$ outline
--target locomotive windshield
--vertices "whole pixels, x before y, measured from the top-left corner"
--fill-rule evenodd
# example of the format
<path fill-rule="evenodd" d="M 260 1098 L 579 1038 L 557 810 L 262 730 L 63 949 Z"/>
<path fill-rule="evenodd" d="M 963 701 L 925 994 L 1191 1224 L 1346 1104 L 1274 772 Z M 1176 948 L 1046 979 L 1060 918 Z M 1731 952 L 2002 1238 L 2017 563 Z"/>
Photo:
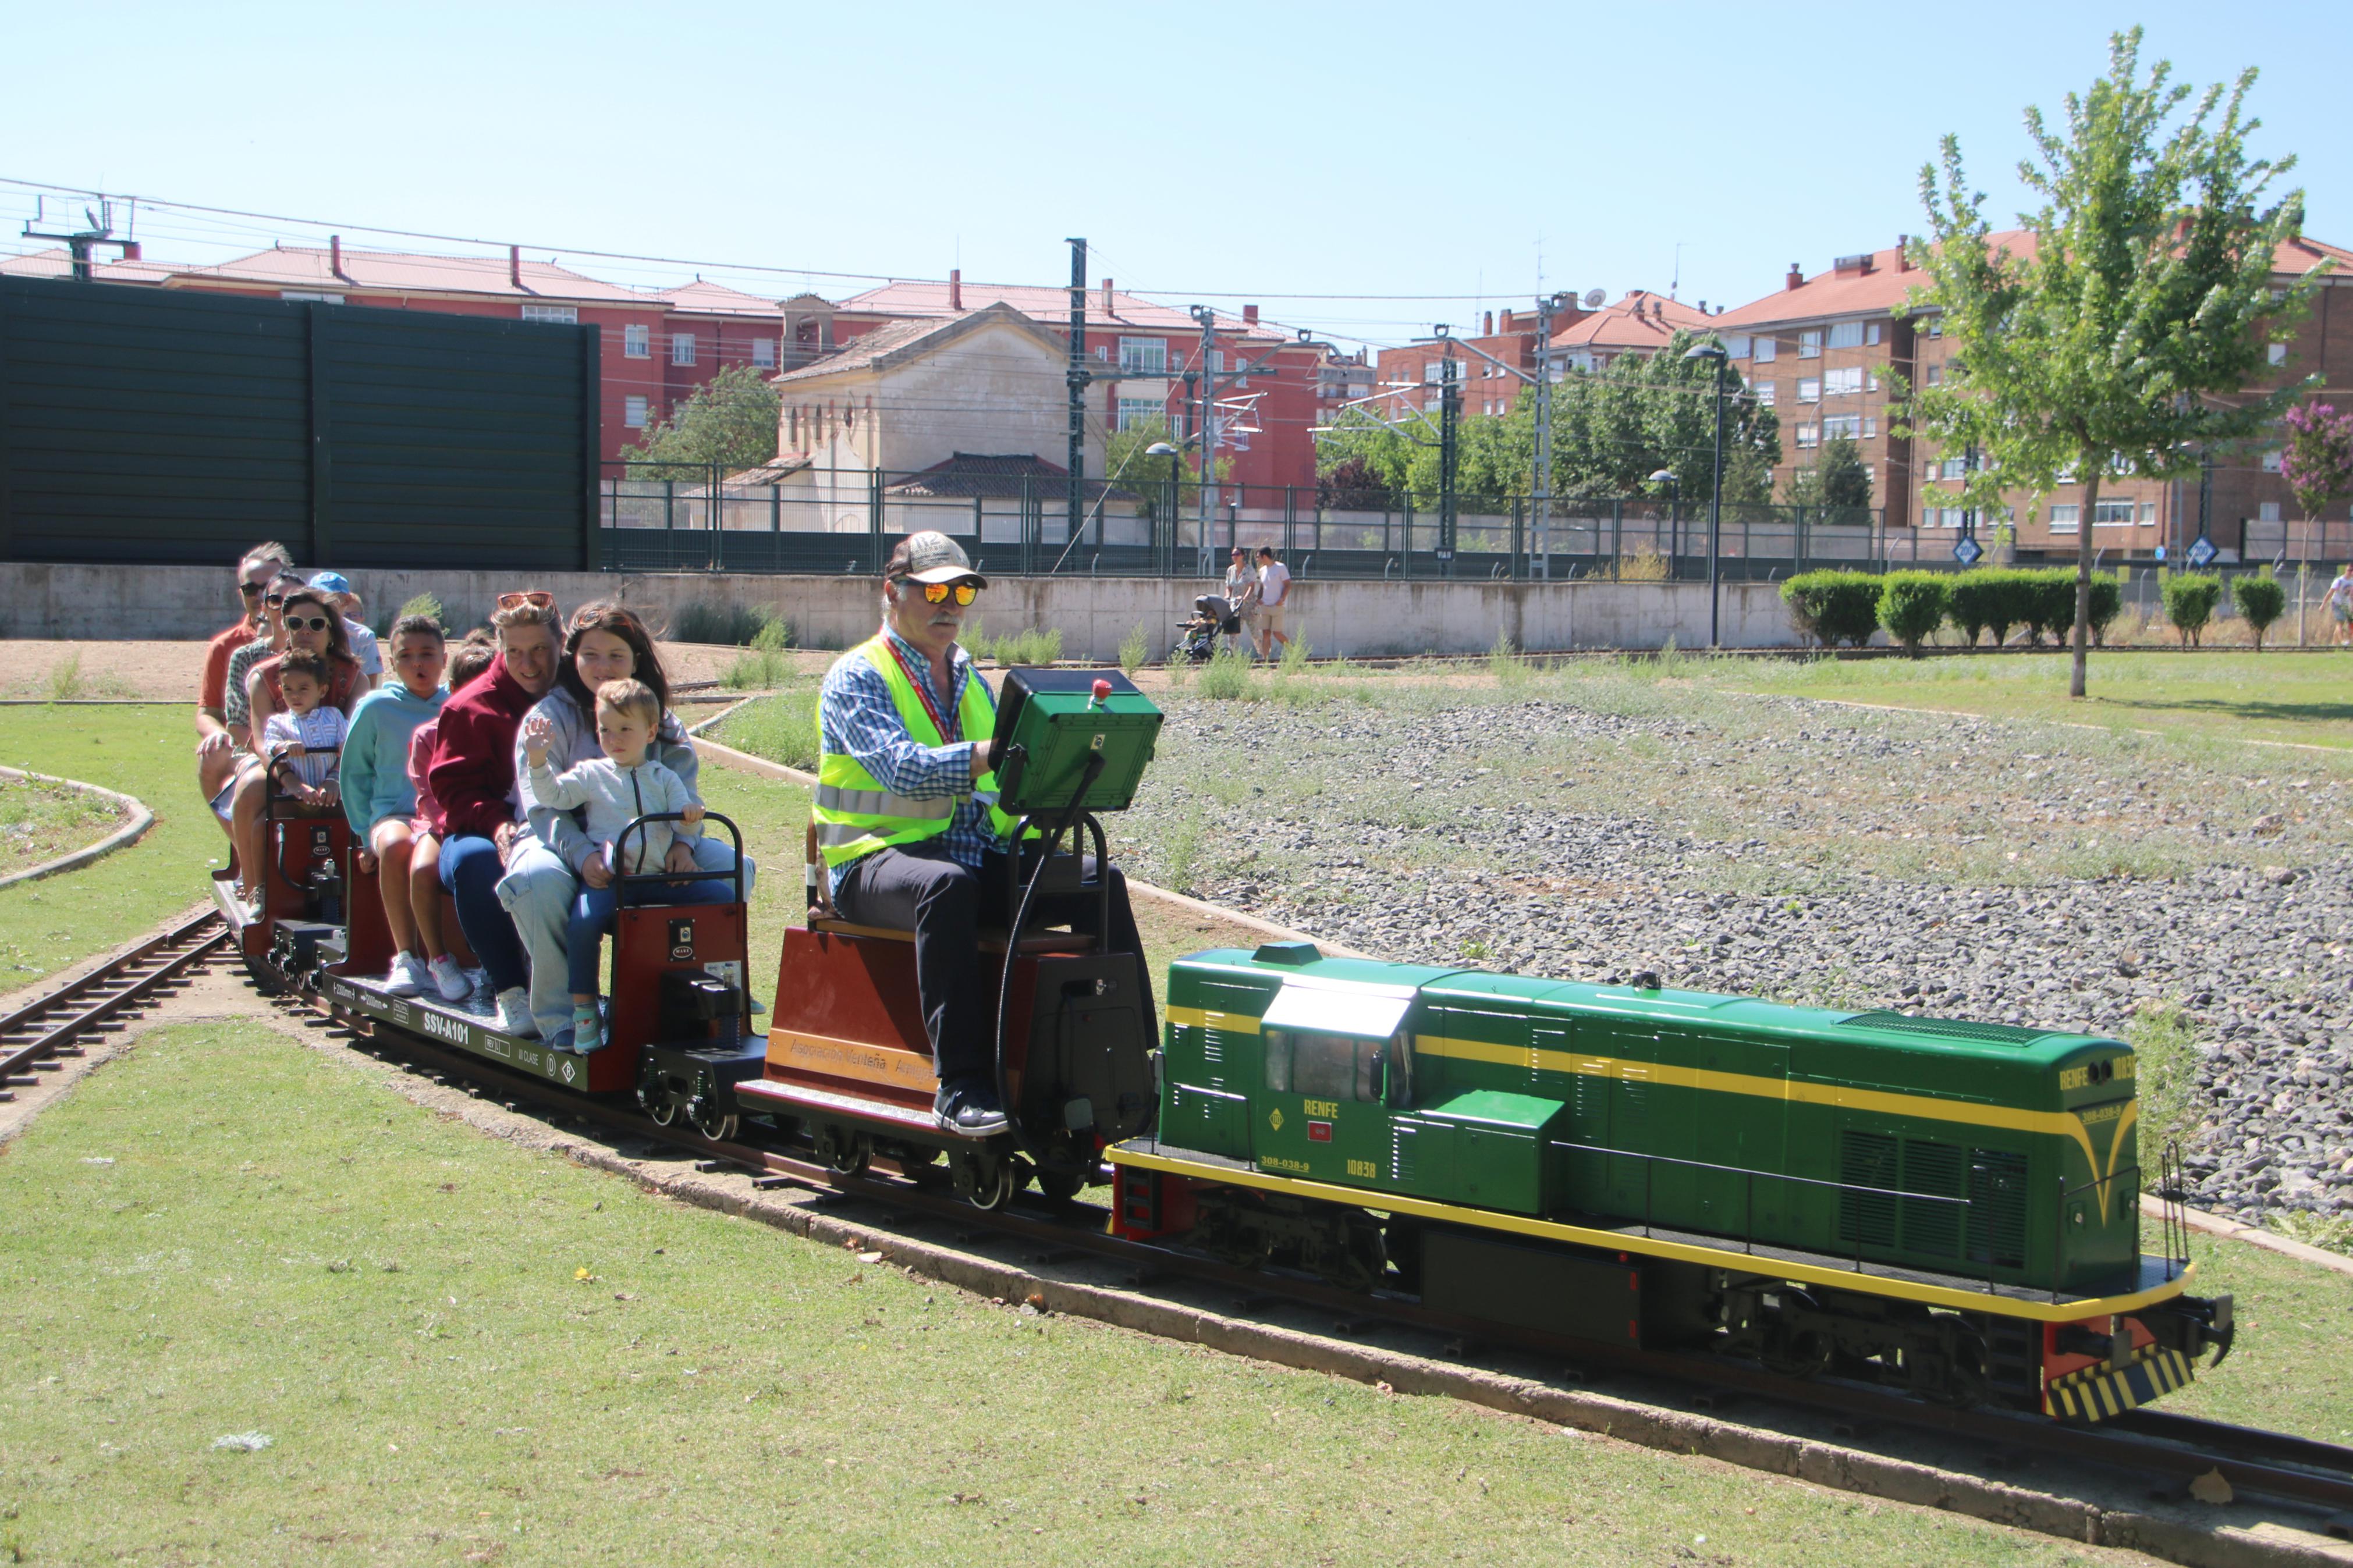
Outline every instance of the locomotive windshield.
<path fill-rule="evenodd" d="M 1410 1054 L 1401 1034 L 1382 1041 L 1322 1032 L 1276 1029 L 1264 1032 L 1263 1055 L 1266 1083 L 1269 1091 L 1363 1103 L 1379 1103 L 1387 1098 L 1402 1104 L 1410 1100 Z"/>

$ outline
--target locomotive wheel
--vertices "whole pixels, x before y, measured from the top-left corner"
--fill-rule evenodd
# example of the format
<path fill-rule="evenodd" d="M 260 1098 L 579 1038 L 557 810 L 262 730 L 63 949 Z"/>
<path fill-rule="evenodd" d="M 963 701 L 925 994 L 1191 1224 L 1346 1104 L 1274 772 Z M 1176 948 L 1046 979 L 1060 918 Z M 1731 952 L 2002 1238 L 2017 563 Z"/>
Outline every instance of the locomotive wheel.
<path fill-rule="evenodd" d="M 1040 1193 L 1051 1203 L 1059 1206 L 1071 1202 L 1086 1184 L 1084 1173 L 1040 1168 L 1036 1173 L 1036 1181 Z"/>
<path fill-rule="evenodd" d="M 821 1163 L 835 1174 L 847 1177 L 861 1176 L 869 1168 L 872 1153 L 871 1141 L 866 1135 L 835 1125 L 828 1125 L 818 1133 L 815 1151 Z"/>
<path fill-rule="evenodd" d="M 696 1131 L 713 1142 L 733 1142 L 740 1130 L 740 1114 L 735 1110 L 723 1108 L 719 1102 L 708 1096 L 698 1095 L 689 1105 L 689 1113 Z"/>
<path fill-rule="evenodd" d="M 649 1079 L 639 1086 L 638 1100 L 649 1119 L 658 1126 L 667 1128 L 677 1122 L 680 1109 L 677 1101 L 666 1084 L 659 1079 Z"/>
<path fill-rule="evenodd" d="M 1833 1358 L 1833 1341 L 1829 1334 L 1815 1328 L 1793 1331 L 1778 1323 L 1767 1323 L 1758 1355 L 1761 1364 L 1775 1374 L 1801 1380 L 1811 1379 L 1830 1370 Z"/>
<path fill-rule="evenodd" d="M 995 1212 L 1007 1206 L 1019 1185 L 1013 1162 L 986 1150 L 960 1150 L 950 1154 L 950 1167 L 956 1191 L 965 1199 L 984 1211 Z"/>

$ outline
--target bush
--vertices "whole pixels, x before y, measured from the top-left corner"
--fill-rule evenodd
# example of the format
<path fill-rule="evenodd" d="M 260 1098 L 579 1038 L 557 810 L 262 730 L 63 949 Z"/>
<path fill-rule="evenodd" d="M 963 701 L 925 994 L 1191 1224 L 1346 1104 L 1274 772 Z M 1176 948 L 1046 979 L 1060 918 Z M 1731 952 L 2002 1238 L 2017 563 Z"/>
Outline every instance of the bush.
<path fill-rule="evenodd" d="M 2117 577 L 2095 574 L 2091 579 L 2088 616 L 2091 637 L 2094 646 L 2105 646 L 2105 633 L 2122 612 L 2122 584 Z"/>
<path fill-rule="evenodd" d="M 1251 661 L 1248 653 L 1220 646 L 1200 670 L 1198 686 L 1202 697 L 1223 700 L 1239 699 L 1249 695 L 1251 682 Z"/>
<path fill-rule="evenodd" d="M 438 626 L 448 626 L 444 605 L 433 593 L 419 593 L 403 603 L 394 614 L 382 635 L 388 634 L 389 626 L 412 615 L 421 615 L 428 617 Z"/>
<path fill-rule="evenodd" d="M 990 660 L 1006 667 L 1048 665 L 1061 659 L 1064 637 L 1060 628 L 1031 628 L 1002 637 L 990 637 L 975 623 L 970 623 L 962 642 L 975 658 Z"/>
<path fill-rule="evenodd" d="M 1122 670 L 1132 675 L 1147 661 L 1150 650 L 1149 635 L 1145 627 L 1139 625 L 1131 629 L 1119 645 L 1117 661 Z"/>
<path fill-rule="evenodd" d="M 1784 583 L 1780 594 L 1790 608 L 1793 622 L 1801 633 L 1814 637 L 1825 649 L 1843 642 L 1855 647 L 1863 647 L 1878 626 L 1879 577 L 1853 571 L 1822 570 L 1795 575 Z"/>
<path fill-rule="evenodd" d="M 2242 574 L 2232 582 L 2232 595 L 2240 613 L 2249 624 L 2255 650 L 2260 653 L 2264 635 L 2284 612 L 2285 600 L 2283 586 L 2266 571 L 2260 574 Z"/>
<path fill-rule="evenodd" d="M 1532 668 L 1526 659 L 1515 647 L 1507 633 L 1500 633 L 1487 656 L 1491 673 L 1502 687 L 1514 688 L 1525 684 Z"/>
<path fill-rule="evenodd" d="M 1876 608 L 1877 622 L 1915 657 L 1918 657 L 1920 643 L 1942 624 L 1949 608 L 1950 589 L 1945 574 L 1923 571 L 1893 572 L 1883 578 Z"/>
<path fill-rule="evenodd" d="M 2017 623 L 2015 573 L 2004 568 L 1977 568 L 1958 574 L 1947 586 L 1948 616 L 1974 647 L 1980 629 L 1991 629 L 1994 647 L 2003 644 L 2011 626 Z"/>
<path fill-rule="evenodd" d="M 2054 645 L 2063 646 L 2070 641 L 2075 616 L 2076 572 L 2069 568 L 2022 571 L 2015 574 L 2020 580 L 2020 618 L 2030 626 L 2036 643 L 2047 636 Z"/>
<path fill-rule="evenodd" d="M 2163 598 L 2168 619 L 2180 631 L 2184 647 L 2199 647 L 2200 637 L 2220 599 L 2223 585 L 2219 576 L 2209 573 L 2179 573 L 2168 576 L 2163 585 Z"/>
<path fill-rule="evenodd" d="M 778 646 L 789 646 L 790 627 L 775 611 L 765 606 L 719 604 L 696 599 L 679 607 L 665 635 L 671 640 L 723 646 L 756 646 L 756 640 L 773 626 L 783 625 L 786 641 Z"/>

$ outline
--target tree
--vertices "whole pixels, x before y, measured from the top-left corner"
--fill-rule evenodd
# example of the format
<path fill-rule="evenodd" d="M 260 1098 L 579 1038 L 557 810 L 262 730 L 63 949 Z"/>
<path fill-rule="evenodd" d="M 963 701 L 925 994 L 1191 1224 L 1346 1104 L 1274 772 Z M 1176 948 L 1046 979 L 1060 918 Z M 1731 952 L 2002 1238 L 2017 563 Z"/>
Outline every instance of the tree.
<path fill-rule="evenodd" d="M 2314 403 L 2290 406 L 2283 419 L 2286 442 L 2281 453 L 2281 472 L 2293 489 L 2306 522 L 2314 520 L 2329 502 L 2353 490 L 2353 412 L 2339 416 L 2330 404 Z"/>
<path fill-rule="evenodd" d="M 1341 460 L 1318 476 L 1316 505 L 1323 510 L 1386 510 L 1391 500 L 1389 488 L 1361 457 L 1350 457 Z"/>
<path fill-rule="evenodd" d="M 1784 489 L 1785 504 L 1831 509 L 1867 510 L 1873 501 L 1873 480 L 1853 439 L 1841 435 L 1831 437 L 1823 444 L 1814 467 L 1794 470 Z"/>
<path fill-rule="evenodd" d="M 2260 654 L 2265 634 L 2284 610 L 2284 592 L 2267 566 L 2258 574 L 2242 574 L 2232 581 L 2232 597 L 2242 616 L 2249 625 L 2255 651 Z"/>
<path fill-rule="evenodd" d="M 675 407 L 668 417 L 649 427 L 636 447 L 624 451 L 623 458 L 633 464 L 680 465 L 734 471 L 769 462 L 777 456 L 781 395 L 764 372 L 747 365 L 723 370 Z"/>
<path fill-rule="evenodd" d="M 2036 153 L 2019 171 L 2042 205 L 2020 219 L 2031 233 L 2020 249 L 1992 245 L 1981 193 L 1969 190 L 1957 137 L 1943 138 L 1941 190 L 1936 167 L 1924 165 L 1919 181 L 1932 231 L 1908 249 L 1927 279 L 1913 307 L 1939 309 L 1956 355 L 1940 387 L 1915 387 L 1898 374 L 1892 390 L 1908 411 L 1897 433 L 1931 437 L 1949 452 L 1974 443 L 1992 462 L 1963 483 L 1963 496 L 1982 510 L 1999 505 L 2003 488 L 2047 493 L 2067 474 L 2083 481 L 2070 693 L 2085 695 L 2094 530 L 2100 485 L 2112 474 L 2173 479 L 2195 468 L 2194 445 L 2250 436 L 2277 416 L 2298 389 L 2240 396 L 2303 308 L 2318 277 L 2308 273 L 2274 302 L 2270 291 L 2275 248 L 2301 225 L 2300 190 L 2261 206 L 2270 185 L 2295 162 L 2249 160 L 2245 139 L 2261 123 L 2243 115 L 2255 70 L 2203 91 L 2186 118 L 2176 114 L 2193 94 L 2162 61 L 2142 79 L 2137 28 L 2112 37 L 2109 70 L 2083 95 L 2068 94 L 2064 132 L 2048 129 L 2040 110 L 2029 108 L 2025 123 Z"/>

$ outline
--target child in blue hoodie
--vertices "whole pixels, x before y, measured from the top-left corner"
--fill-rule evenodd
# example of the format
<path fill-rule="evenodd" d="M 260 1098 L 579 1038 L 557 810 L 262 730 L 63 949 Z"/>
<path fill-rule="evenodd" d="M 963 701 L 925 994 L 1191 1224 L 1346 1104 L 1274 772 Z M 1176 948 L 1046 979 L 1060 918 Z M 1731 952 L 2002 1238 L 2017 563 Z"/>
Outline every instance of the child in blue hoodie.
<path fill-rule="evenodd" d="M 445 634 L 433 618 L 415 614 L 400 619 L 390 631 L 391 679 L 362 699 L 351 714 L 340 770 L 344 813 L 359 842 L 361 868 L 379 868 L 378 888 L 396 952 L 385 987 L 396 995 L 417 995 L 432 990 L 449 1002 L 464 999 L 471 986 L 441 939 L 439 880 L 429 868 L 421 881 L 413 868 L 415 788 L 407 769 L 410 738 L 420 724 L 437 717 L 449 692 L 442 683 L 446 659 Z"/>

